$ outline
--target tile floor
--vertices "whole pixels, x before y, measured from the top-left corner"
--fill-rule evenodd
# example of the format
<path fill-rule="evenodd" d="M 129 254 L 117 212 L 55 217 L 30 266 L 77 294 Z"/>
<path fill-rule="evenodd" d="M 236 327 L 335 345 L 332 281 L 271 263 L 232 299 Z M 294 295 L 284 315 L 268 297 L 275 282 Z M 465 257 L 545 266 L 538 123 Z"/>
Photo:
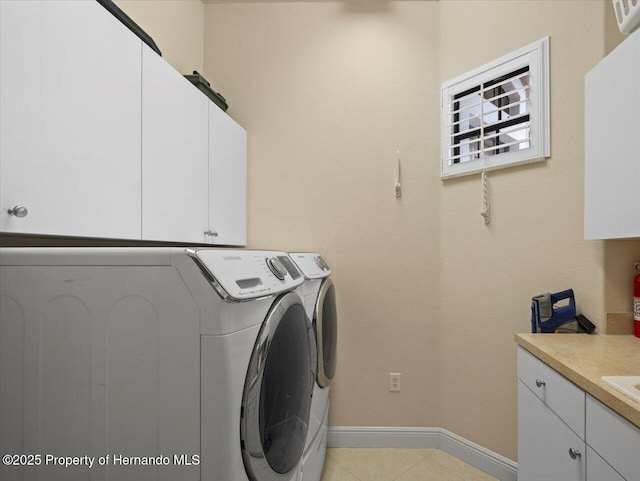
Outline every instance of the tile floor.
<path fill-rule="evenodd" d="M 496 479 L 477 469 L 438 449 L 398 449 L 376 448 L 369 449 L 357 448 L 328 448 L 322 481 L 496 481 Z"/>

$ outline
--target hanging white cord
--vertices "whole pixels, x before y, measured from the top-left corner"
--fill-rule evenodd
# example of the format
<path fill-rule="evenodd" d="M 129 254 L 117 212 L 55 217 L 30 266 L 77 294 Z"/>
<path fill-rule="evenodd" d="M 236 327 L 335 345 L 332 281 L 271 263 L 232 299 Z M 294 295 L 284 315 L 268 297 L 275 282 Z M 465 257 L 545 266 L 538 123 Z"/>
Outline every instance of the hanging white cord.
<path fill-rule="evenodd" d="M 480 214 L 484 219 L 485 224 L 489 224 L 490 222 L 489 208 L 488 197 L 487 182 L 486 173 L 484 170 L 481 175 L 482 185 L 482 206 Z"/>

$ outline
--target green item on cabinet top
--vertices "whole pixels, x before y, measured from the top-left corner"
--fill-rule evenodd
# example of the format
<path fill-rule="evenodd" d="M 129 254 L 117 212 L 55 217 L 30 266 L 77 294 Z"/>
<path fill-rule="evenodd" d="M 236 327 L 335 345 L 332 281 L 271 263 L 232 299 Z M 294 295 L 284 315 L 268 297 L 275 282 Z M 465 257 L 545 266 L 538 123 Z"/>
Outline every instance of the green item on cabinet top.
<path fill-rule="evenodd" d="M 211 88 L 210 84 L 201 74 L 194 70 L 192 75 L 185 75 L 183 76 L 193 84 L 209 98 L 220 108 L 224 111 L 227 111 L 228 106 L 224 97 L 220 94 L 216 92 Z"/>

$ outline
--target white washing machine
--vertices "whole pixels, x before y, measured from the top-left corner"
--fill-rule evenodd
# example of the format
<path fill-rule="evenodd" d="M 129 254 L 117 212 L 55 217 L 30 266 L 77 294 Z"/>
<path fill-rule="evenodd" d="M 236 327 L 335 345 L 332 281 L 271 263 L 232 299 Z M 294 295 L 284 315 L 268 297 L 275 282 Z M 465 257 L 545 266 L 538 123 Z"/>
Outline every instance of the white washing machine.
<path fill-rule="evenodd" d="M 301 478 L 305 481 L 317 481 L 321 479 L 326 453 L 328 417 L 330 402 L 329 398 L 330 384 L 336 369 L 337 329 L 337 317 L 335 287 L 330 278 L 331 269 L 318 253 L 289 253 L 290 257 L 305 277 L 305 282 L 296 289 L 303 299 L 307 315 L 311 321 L 316 342 L 317 370 L 310 415 L 309 427 L 302 464 Z"/>
<path fill-rule="evenodd" d="M 38 249 L 0 248 L 0 453 L 42 455 L 39 466 L 0 466 L 0 480 L 143 480 L 298 481 L 305 444 L 316 371 L 312 330 L 299 295 L 293 291 L 304 279 L 283 252 L 170 248 L 56 248 Z M 79 463 L 68 467 L 45 461 L 44 455 L 73 458 Z"/>

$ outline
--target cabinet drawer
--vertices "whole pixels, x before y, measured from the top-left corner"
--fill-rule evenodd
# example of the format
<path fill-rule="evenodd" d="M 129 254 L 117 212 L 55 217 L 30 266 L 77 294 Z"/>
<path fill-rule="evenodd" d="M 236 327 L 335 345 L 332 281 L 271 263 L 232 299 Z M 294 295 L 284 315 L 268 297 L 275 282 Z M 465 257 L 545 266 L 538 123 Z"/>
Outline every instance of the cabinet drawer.
<path fill-rule="evenodd" d="M 518 376 L 522 383 L 526 386 L 575 432 L 583 439 L 585 438 L 585 392 L 521 347 L 518 347 Z"/>
<path fill-rule="evenodd" d="M 564 423 L 558 417 L 548 406 L 537 397 L 522 382 L 518 382 L 518 481 L 585 481 L 585 442 Z M 580 452 L 572 456 L 571 452 Z M 596 481 L 608 481 L 603 478 Z"/>
<path fill-rule="evenodd" d="M 589 429 L 586 441 L 598 454 L 612 466 L 628 481 L 640 481 L 640 429 L 636 427 L 592 397 L 587 394 L 586 405 L 586 421 Z"/>

